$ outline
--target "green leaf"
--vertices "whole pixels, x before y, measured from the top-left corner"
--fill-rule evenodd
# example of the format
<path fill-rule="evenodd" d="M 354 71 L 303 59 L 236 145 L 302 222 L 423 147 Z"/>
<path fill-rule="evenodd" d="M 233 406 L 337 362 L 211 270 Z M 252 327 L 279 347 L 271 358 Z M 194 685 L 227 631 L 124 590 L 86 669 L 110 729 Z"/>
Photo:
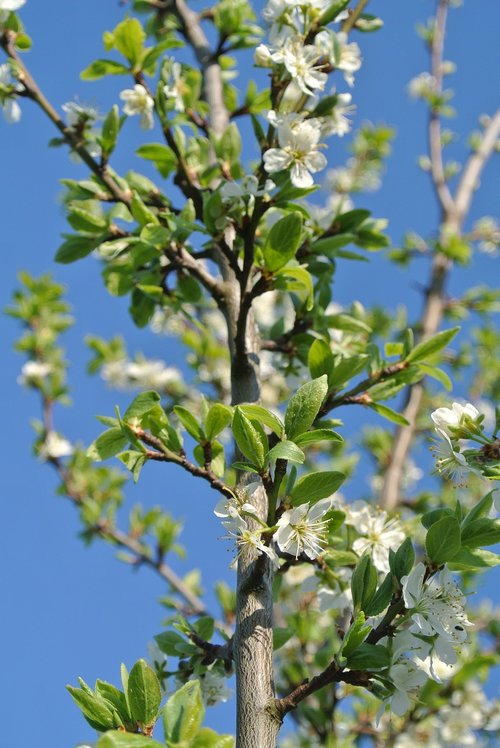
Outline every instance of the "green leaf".
<path fill-rule="evenodd" d="M 375 593 L 377 585 L 377 573 L 369 555 L 365 555 L 361 559 L 354 570 L 351 580 L 351 588 L 353 599 L 353 603 L 355 610 L 364 610 L 371 601 Z"/>
<path fill-rule="evenodd" d="M 419 363 L 420 370 L 443 385 L 446 390 L 450 391 L 452 388 L 452 384 L 451 380 L 447 374 L 442 370 L 440 368 L 423 363 Z"/>
<path fill-rule="evenodd" d="M 308 502 L 313 504 L 322 499 L 330 496 L 337 491 L 344 481 L 346 476 L 342 473 L 333 471 L 324 471 L 302 476 L 296 483 L 291 493 L 291 503 L 295 506 Z"/>
<path fill-rule="evenodd" d="M 160 395 L 154 391 L 147 391 L 139 394 L 128 407 L 124 414 L 123 419 L 126 422 L 130 421 L 136 418 L 142 419 L 140 418 L 155 408 L 160 401 Z"/>
<path fill-rule="evenodd" d="M 483 568 L 491 568 L 500 565 L 500 555 L 487 550 L 476 548 L 477 549 L 462 548 L 453 558 L 448 564 L 451 571 L 464 571 Z"/>
<path fill-rule="evenodd" d="M 129 75 L 129 69 L 124 65 L 114 61 L 105 59 L 98 59 L 93 62 L 85 69 L 81 72 L 80 77 L 82 80 L 91 81 L 99 79 L 108 75 Z"/>
<path fill-rule="evenodd" d="M 312 380 L 301 387 L 289 401 L 285 416 L 285 431 L 288 438 L 293 440 L 295 436 L 297 436 L 309 430 L 315 420 L 324 399 L 328 390 L 327 377 L 324 375 L 319 378 Z"/>
<path fill-rule="evenodd" d="M 123 450 L 125 446 L 129 443 L 129 438 L 123 434 L 121 428 L 110 428 L 102 433 L 89 447 L 87 451 L 87 456 L 97 462 L 107 459 L 116 455 Z"/>
<path fill-rule="evenodd" d="M 171 696 L 168 700 L 164 710 L 165 738 L 172 743 L 188 742 L 193 740 L 199 731 L 204 719 L 205 710 L 201 695 L 200 684 L 198 680 L 188 682 Z"/>
<path fill-rule="evenodd" d="M 314 287 L 311 275 L 305 267 L 288 266 L 276 272 L 273 287 L 291 292 L 295 292 L 300 299 L 305 302 L 308 312 L 313 308 L 314 300 Z"/>
<path fill-rule="evenodd" d="M 325 26 L 332 22 L 343 9 L 349 4 L 350 0 L 334 0 L 327 9 L 319 19 L 318 26 Z"/>
<path fill-rule="evenodd" d="M 398 413 L 391 408 L 387 406 L 380 403 L 370 403 L 368 407 L 376 412 L 388 420 L 399 425 L 408 425 L 408 421 L 403 415 Z"/>
<path fill-rule="evenodd" d="M 203 439 L 203 432 L 201 426 L 190 411 L 182 406 L 176 405 L 173 410 L 186 430 L 195 440 L 200 441 Z"/>
<path fill-rule="evenodd" d="M 101 133 L 101 143 L 103 152 L 107 157 L 111 155 L 115 148 L 120 126 L 120 118 L 117 104 L 113 106 L 104 120 Z"/>
<path fill-rule="evenodd" d="M 57 250 L 55 258 L 56 262 L 63 264 L 68 264 L 87 256 L 97 247 L 96 239 L 92 237 L 74 236 L 69 236 Z"/>
<path fill-rule="evenodd" d="M 76 688 L 68 685 L 66 687 L 73 699 L 77 704 L 86 720 L 96 729 L 102 731 L 115 728 L 121 723 L 116 712 L 103 698 L 95 694 L 87 687 L 84 689 Z"/>
<path fill-rule="evenodd" d="M 302 219 L 300 215 L 296 213 L 291 213 L 280 220 L 271 227 L 262 251 L 266 269 L 271 272 L 275 272 L 285 266 L 294 256 L 301 243 L 302 225 Z"/>
<path fill-rule="evenodd" d="M 161 651 L 170 656 L 178 656 L 179 650 L 177 649 L 178 645 L 186 643 L 185 642 L 184 638 L 178 633 L 174 631 L 166 631 L 159 634 L 154 637 Z"/>
<path fill-rule="evenodd" d="M 339 388 L 362 371 L 365 367 L 369 357 L 368 355 L 362 354 L 337 360 L 329 376 L 329 384 L 332 390 Z"/>
<path fill-rule="evenodd" d="M 446 507 L 442 507 L 425 513 L 421 518 L 421 522 L 424 527 L 428 529 L 436 522 L 442 518 L 446 516 L 450 516 L 454 517 L 455 515 L 451 509 Z"/>
<path fill-rule="evenodd" d="M 443 349 L 456 335 L 460 329 L 460 327 L 456 327 L 448 330 L 442 331 L 418 344 L 410 351 L 405 360 L 408 362 L 420 362 L 432 356 Z"/>
<path fill-rule="evenodd" d="M 266 461 L 268 464 L 273 462 L 278 459 L 282 459 L 299 464 L 303 464 L 305 460 L 304 452 L 293 442 L 288 440 L 284 440 L 286 441 L 280 442 L 267 453 L 266 457 Z"/>
<path fill-rule="evenodd" d="M 365 606 L 365 611 L 368 616 L 377 616 L 385 610 L 391 601 L 394 591 L 392 574 L 389 572 L 371 599 Z"/>
<path fill-rule="evenodd" d="M 226 405 L 215 403 L 210 409 L 205 420 L 205 432 L 207 439 L 211 441 L 216 436 L 226 428 L 231 423 L 232 417 L 232 409 Z"/>
<path fill-rule="evenodd" d="M 295 633 L 292 628 L 284 627 L 273 627 L 273 648 L 275 651 L 282 647 Z"/>
<path fill-rule="evenodd" d="M 128 18 L 118 24 L 114 31 L 114 46 L 131 64 L 136 69 L 142 58 L 146 35 L 139 20 L 135 18 Z"/>
<path fill-rule="evenodd" d="M 262 436 L 252 423 L 243 413 L 239 407 L 236 407 L 234 413 L 232 427 L 235 440 L 240 451 L 246 457 L 255 465 L 259 468 L 263 468 L 265 464 L 265 458 L 266 446 L 263 441 Z"/>
<path fill-rule="evenodd" d="M 147 455 L 136 450 L 126 450 L 117 454 L 118 459 L 120 460 L 133 475 L 134 483 L 137 483 L 142 469 L 148 458 Z"/>
<path fill-rule="evenodd" d="M 365 624 L 365 614 L 361 612 L 357 614 L 355 619 L 348 630 L 344 638 L 342 646 L 339 654 L 343 657 L 348 658 L 360 645 L 367 637 L 372 628 L 371 626 Z"/>
<path fill-rule="evenodd" d="M 316 339 L 312 344 L 308 353 L 308 366 L 312 377 L 317 378 L 323 375 L 327 375 L 329 377 L 333 369 L 335 360 L 329 345 L 324 340 Z"/>
<path fill-rule="evenodd" d="M 109 731 L 98 740 L 96 748 L 165 748 L 164 744 L 162 744 L 155 740 L 142 735 L 130 733 L 126 733 L 122 731 Z"/>
<path fill-rule="evenodd" d="M 158 171 L 163 177 L 167 177 L 177 167 L 177 160 L 173 151 L 165 145 L 158 143 L 143 144 L 136 150 L 136 154 L 140 157 L 153 162 Z"/>
<path fill-rule="evenodd" d="M 153 669 L 143 659 L 139 659 L 135 664 L 129 674 L 127 691 L 128 701 L 132 718 L 142 727 L 147 727 L 153 725 L 156 721 L 161 700 L 161 691 L 158 679 Z"/>
<path fill-rule="evenodd" d="M 158 219 L 154 213 L 147 207 L 137 192 L 134 192 L 131 199 L 130 210 L 134 218 L 140 226 L 145 226 L 150 223 L 155 224 L 159 223 Z"/>
<path fill-rule="evenodd" d="M 462 523 L 462 531 L 469 524 L 483 516 L 488 514 L 491 508 L 493 501 L 493 497 L 494 489 L 481 499 L 471 510 L 464 519 Z"/>
<path fill-rule="evenodd" d="M 394 560 L 391 569 L 393 573 L 399 581 L 403 576 L 408 575 L 413 567 L 415 560 L 415 552 L 411 538 L 407 537 L 403 542 L 394 555 Z"/>
<path fill-rule="evenodd" d="M 113 685 L 99 679 L 96 682 L 95 691 L 98 694 L 113 706 L 121 717 L 122 722 L 131 722 L 131 716 L 129 711 L 128 704 L 125 694 Z"/>
<path fill-rule="evenodd" d="M 432 524 L 427 533 L 426 540 L 426 551 L 428 556 L 434 564 L 440 565 L 453 558 L 459 551 L 461 547 L 460 525 L 456 517 L 446 516 Z"/>
<path fill-rule="evenodd" d="M 230 735 L 221 735 L 209 728 L 204 727 L 199 732 L 194 739 L 189 748 L 234 748 L 234 738 Z"/>
<path fill-rule="evenodd" d="M 331 441 L 342 442 L 343 438 L 341 435 L 328 429 L 316 429 L 314 430 L 308 431 L 296 437 L 295 438 L 295 443 L 299 446 L 307 446 L 323 441 Z"/>
<path fill-rule="evenodd" d="M 382 645 L 375 645 L 367 643 L 362 643 L 347 661 L 347 666 L 352 670 L 358 669 L 372 671 L 382 670 L 390 666 L 390 656 L 387 648 Z"/>
<path fill-rule="evenodd" d="M 485 518 L 480 518 L 470 522 L 464 527 L 462 527 L 461 539 L 462 545 L 473 548 L 483 546 L 493 545 L 500 542 L 500 520 L 493 520 Z"/>
<path fill-rule="evenodd" d="M 243 404 L 238 406 L 241 412 L 248 418 L 252 420 L 257 420 L 269 428 L 281 439 L 284 431 L 284 425 L 280 419 L 273 413 L 267 409 L 259 405 L 253 404 Z"/>

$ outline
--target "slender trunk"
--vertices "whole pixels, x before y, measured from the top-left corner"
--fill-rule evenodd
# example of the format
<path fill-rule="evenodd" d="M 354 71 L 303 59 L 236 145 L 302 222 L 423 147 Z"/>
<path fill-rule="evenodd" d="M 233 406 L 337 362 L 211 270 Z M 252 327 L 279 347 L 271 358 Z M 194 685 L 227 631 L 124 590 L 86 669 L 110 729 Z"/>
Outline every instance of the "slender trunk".
<path fill-rule="evenodd" d="M 234 653 L 236 670 L 237 704 L 236 748 L 275 748 L 281 722 L 268 708 L 273 702 L 274 696 L 272 623 L 274 570 L 268 557 L 263 554 L 257 555 L 252 548 L 244 548 L 240 554 L 238 564 L 236 626 L 234 645 Z M 227 291 L 225 308 L 231 358 L 232 404 L 258 401 L 260 397 L 260 378 L 259 363 L 260 341 L 252 312 L 248 316 L 244 351 L 237 351 L 235 343 L 238 317 L 240 312 L 240 287 L 235 279 L 230 279 L 230 269 L 222 267 Z M 252 493 L 252 501 L 260 518 L 266 522 L 268 510 L 267 496 L 263 488 Z"/>

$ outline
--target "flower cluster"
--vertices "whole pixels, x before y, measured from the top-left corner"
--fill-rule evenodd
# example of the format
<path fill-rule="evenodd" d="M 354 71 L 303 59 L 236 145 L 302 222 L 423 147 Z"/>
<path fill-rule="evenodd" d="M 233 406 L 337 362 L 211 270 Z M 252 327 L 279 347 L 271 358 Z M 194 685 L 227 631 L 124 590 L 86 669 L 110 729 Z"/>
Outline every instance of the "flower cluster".
<path fill-rule="evenodd" d="M 254 61 L 257 66 L 273 68 L 273 79 L 283 88 L 279 108 L 270 112 L 269 119 L 276 131 L 278 146 L 269 148 L 264 154 L 264 167 L 268 174 L 290 169 L 290 178 L 293 185 L 300 188 L 307 188 L 313 185 L 313 174 L 326 167 L 326 158 L 321 152 L 321 138 L 336 134 L 341 136 L 350 130 L 348 115 L 353 111 L 350 94 L 331 94 L 337 99 L 329 114 L 323 117 L 311 117 L 303 103 L 309 101 L 311 109 L 318 103 L 317 95 L 325 90 L 329 72 L 335 69 L 341 70 L 347 83 L 352 86 L 354 82 L 354 74 L 361 66 L 360 50 L 356 43 L 348 43 L 346 34 L 325 29 L 318 32 L 313 29 L 313 24 L 318 22 L 328 5 L 320 0 L 299 4 L 282 0 L 269 0 L 263 12 L 264 18 L 270 26 L 269 35 L 270 47 L 260 43 L 255 52 Z M 342 20 L 345 14 L 340 14 L 333 22 Z"/>
<path fill-rule="evenodd" d="M 160 390 L 161 391 L 178 392 L 183 391 L 182 374 L 177 368 L 166 366 L 161 360 L 144 360 L 130 361 L 126 359 L 110 362 L 104 365 L 101 373 L 104 380 L 117 389 L 127 390 L 139 388 Z"/>
<path fill-rule="evenodd" d="M 397 519 L 389 519 L 385 511 L 375 510 L 363 501 L 357 501 L 350 505 L 341 505 L 341 509 L 346 512 L 345 524 L 351 526 L 356 530 L 360 537 L 353 542 L 352 548 L 360 557 L 368 552 L 372 558 L 375 568 L 382 573 L 387 573 L 389 569 L 389 551 L 397 549 L 406 537 L 401 524 Z"/>
<path fill-rule="evenodd" d="M 400 717 L 410 709 L 412 695 L 430 678 L 439 683 L 453 674 L 457 661 L 456 647 L 465 641 L 467 628 L 472 626 L 464 609 L 464 597 L 446 566 L 438 575 L 429 579 L 425 565 L 419 562 L 410 573 L 402 578 L 402 596 L 409 619 L 409 626 L 398 630 L 391 640 L 383 640 L 392 651 L 392 663 L 388 673 L 393 686 L 392 691 L 382 705 L 379 718 L 388 703 L 392 712 Z"/>
<path fill-rule="evenodd" d="M 462 486 L 470 473 L 479 476 L 492 477 L 496 476 L 495 468 L 500 460 L 500 449 L 496 438 L 491 439 L 485 436 L 483 424 L 484 417 L 475 406 L 469 403 L 463 405 L 455 401 L 451 408 L 441 407 L 434 411 L 431 416 L 438 439 L 433 445 L 432 449 L 436 457 L 437 471 Z M 482 445 L 478 450 L 464 447 L 462 440 L 475 441 Z"/>
<path fill-rule="evenodd" d="M 322 554 L 327 542 L 328 521 L 325 517 L 332 507 L 332 499 L 324 499 L 312 505 L 304 503 L 290 510 L 284 511 L 272 529 L 257 517 L 255 507 L 249 502 L 238 504 L 223 499 L 217 505 L 214 512 L 222 521 L 223 526 L 228 530 L 229 537 L 234 538 L 240 552 L 244 547 L 251 547 L 259 554 L 264 553 L 279 567 L 278 555 L 272 545 L 276 545 L 280 552 L 298 558 L 303 554 L 312 561 Z M 251 529 L 247 517 L 255 520 Z"/>

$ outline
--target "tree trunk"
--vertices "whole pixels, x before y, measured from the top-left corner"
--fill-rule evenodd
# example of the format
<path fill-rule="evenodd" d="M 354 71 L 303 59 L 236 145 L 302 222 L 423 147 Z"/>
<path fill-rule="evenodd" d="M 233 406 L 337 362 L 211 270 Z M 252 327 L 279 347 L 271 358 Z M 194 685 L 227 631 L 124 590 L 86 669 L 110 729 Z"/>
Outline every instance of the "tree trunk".
<path fill-rule="evenodd" d="M 272 708 L 274 697 L 272 616 L 273 610 L 273 588 L 274 570 L 271 562 L 265 554 L 257 555 L 251 547 L 240 552 L 238 563 L 236 624 L 234 644 L 237 696 L 236 748 L 275 748 L 281 721 L 273 713 Z M 232 403 L 257 402 L 260 397 L 260 378 L 259 363 L 260 341 L 252 312 L 248 316 L 243 352 L 236 344 L 237 323 L 240 312 L 240 289 L 236 279 L 229 281 L 230 272 L 226 266 L 223 271 L 227 288 L 225 313 L 228 328 L 231 363 Z M 267 522 L 268 505 L 267 496 L 263 488 L 252 493 L 252 501 L 260 518 Z"/>

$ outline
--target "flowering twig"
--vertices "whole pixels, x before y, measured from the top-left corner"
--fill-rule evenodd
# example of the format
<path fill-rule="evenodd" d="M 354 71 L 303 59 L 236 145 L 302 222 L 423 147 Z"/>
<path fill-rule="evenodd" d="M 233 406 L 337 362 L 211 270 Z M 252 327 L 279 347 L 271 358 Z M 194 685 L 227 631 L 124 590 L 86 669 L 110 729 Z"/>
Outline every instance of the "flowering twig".
<path fill-rule="evenodd" d="M 431 175 L 442 212 L 441 230 L 459 234 L 469 211 L 474 191 L 478 184 L 480 175 L 493 152 L 500 133 L 500 111 L 494 115 L 485 130 L 481 143 L 476 151 L 469 156 L 454 197 L 444 181 L 444 171 L 442 161 L 441 126 L 438 112 L 433 106 L 429 124 L 429 141 L 431 164 Z M 406 405 L 402 413 L 409 425 L 399 427 L 396 432 L 380 498 L 381 506 L 392 511 L 398 504 L 403 471 L 415 434 L 416 422 L 424 394 L 424 385 L 420 381 L 409 388 Z M 445 308 L 444 289 L 452 262 L 443 252 L 436 252 L 433 257 L 431 275 L 421 319 L 421 340 L 431 337 L 438 331 Z M 438 0 L 437 12 L 431 47 L 432 71 L 436 79 L 439 93 L 442 88 L 442 56 L 448 0 Z"/>

